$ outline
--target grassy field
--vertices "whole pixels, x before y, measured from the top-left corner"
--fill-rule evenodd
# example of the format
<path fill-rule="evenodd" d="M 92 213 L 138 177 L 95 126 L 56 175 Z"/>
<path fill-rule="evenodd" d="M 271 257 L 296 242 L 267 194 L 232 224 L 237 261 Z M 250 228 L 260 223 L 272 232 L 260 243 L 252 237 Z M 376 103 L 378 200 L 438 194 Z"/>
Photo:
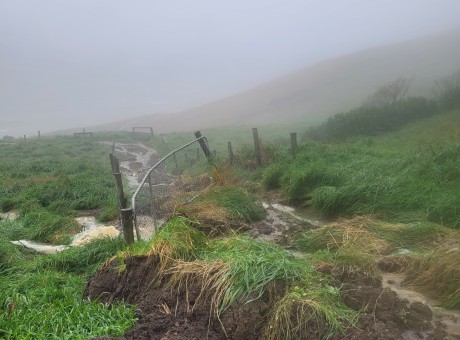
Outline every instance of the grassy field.
<path fill-rule="evenodd" d="M 12 240 L 25 239 L 60 244 L 69 242 L 72 235 L 80 229 L 74 218 L 80 213 L 90 211 L 102 220 L 111 220 L 117 217 L 116 197 L 108 157 L 109 147 L 87 140 L 74 140 L 69 137 L 30 140 L 26 143 L 0 143 L 0 175 L 0 207 L 2 211 L 18 210 L 19 218 L 13 221 L 0 221 L 1 232 L 0 239 L 0 337 L 4 339 L 81 339 L 99 335 L 122 334 L 136 321 L 133 310 L 121 304 L 111 307 L 81 299 L 89 276 L 105 261 L 124 247 L 122 239 L 96 241 L 86 246 L 49 256 L 41 255 L 12 244 Z"/>

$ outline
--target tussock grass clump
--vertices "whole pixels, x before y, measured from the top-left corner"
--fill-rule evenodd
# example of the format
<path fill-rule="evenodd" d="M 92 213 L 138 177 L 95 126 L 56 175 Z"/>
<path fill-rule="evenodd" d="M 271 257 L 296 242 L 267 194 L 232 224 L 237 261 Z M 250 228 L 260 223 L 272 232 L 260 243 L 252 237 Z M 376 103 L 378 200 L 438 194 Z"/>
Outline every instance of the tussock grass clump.
<path fill-rule="evenodd" d="M 401 247 L 424 247 L 437 246 L 443 243 L 455 235 L 455 231 L 449 229 L 437 224 L 428 222 L 421 222 L 417 223 L 405 224 L 396 232 L 387 236 L 387 239 Z"/>
<path fill-rule="evenodd" d="M 180 282 L 192 274 L 202 277 L 204 281 L 203 292 L 213 289 L 213 300 L 215 311 L 219 314 L 239 298 L 248 298 L 255 299 L 259 298 L 264 294 L 266 286 L 272 281 L 279 280 L 290 283 L 298 279 L 303 279 L 309 274 L 313 275 L 313 268 L 304 261 L 292 258 L 289 253 L 277 246 L 255 240 L 248 237 L 236 235 L 222 239 L 210 241 L 207 248 L 200 255 L 197 261 L 188 263 L 178 262 L 169 272 L 174 274 L 174 282 Z"/>
<path fill-rule="evenodd" d="M 230 219 L 230 215 L 227 210 L 214 204 L 210 203 L 199 202 L 186 205 L 182 208 L 183 212 L 189 216 L 193 217 L 200 222 L 212 221 L 217 224 L 221 224 L 223 225 L 228 224 Z"/>
<path fill-rule="evenodd" d="M 202 286 L 200 295 L 195 301 L 195 306 L 203 297 L 211 298 L 211 312 L 218 318 L 233 303 L 242 299 L 251 301 L 266 296 L 273 305 L 272 311 L 269 316 L 265 336 L 269 339 L 285 339 L 300 338 L 308 333 L 309 328 L 320 332 L 322 339 L 342 331 L 356 321 L 357 313 L 349 309 L 341 303 L 339 290 L 330 286 L 326 277 L 314 270 L 312 264 L 302 259 L 293 258 L 287 251 L 277 246 L 236 234 L 230 237 L 209 241 L 208 246 L 195 261 L 176 261 L 167 273 L 171 275 L 169 285 L 175 287 L 182 285 L 186 287 L 191 282 L 198 279 Z"/>
<path fill-rule="evenodd" d="M 378 228 L 377 223 L 368 217 L 362 216 L 348 220 L 340 219 L 334 223 L 329 224 L 305 234 L 297 241 L 297 246 L 305 251 L 312 252 L 319 250 L 325 250 L 336 251 L 345 248 L 355 248 L 370 254 L 381 254 L 386 252 L 391 248 L 391 244 L 387 241 L 381 238 L 376 232 Z"/>
<path fill-rule="evenodd" d="M 198 202 L 181 206 L 180 213 L 188 217 L 195 222 L 197 229 L 204 232 L 207 236 L 212 238 L 227 235 L 235 224 L 230 217 L 228 211 L 223 208 L 211 203 Z M 239 227 L 241 223 L 237 222 L 237 227 Z"/>
<path fill-rule="evenodd" d="M 438 299 L 444 307 L 456 309 L 460 309 L 460 250 L 458 247 L 449 249 L 441 249 L 422 255 L 408 257 L 409 263 L 406 270 L 408 276 L 405 282 L 407 285 L 412 286 L 419 290 L 424 292 L 434 298 Z"/>
<path fill-rule="evenodd" d="M 333 335 L 339 333 L 343 333 L 347 328 L 355 323 L 358 317 L 358 313 L 348 308 L 341 302 L 339 290 L 329 286 L 309 287 L 293 286 L 286 293 L 275 305 L 270 313 L 268 323 L 270 326 L 266 328 L 264 336 L 268 339 L 297 339 L 316 338 L 327 339 Z"/>
<path fill-rule="evenodd" d="M 317 162 L 308 167 L 292 166 L 289 172 L 282 177 L 283 189 L 289 202 L 296 204 L 301 202 L 305 198 L 306 194 L 310 193 L 315 189 L 320 186 L 330 185 L 331 186 L 339 185 L 343 181 L 341 175 L 333 168 L 322 162 L 318 161 Z"/>
<path fill-rule="evenodd" d="M 241 221 L 250 222 L 262 219 L 266 216 L 265 210 L 257 198 L 242 188 L 234 187 L 214 187 L 203 195 L 199 202 L 212 203 L 226 210 L 232 219 L 243 220 Z"/>
<path fill-rule="evenodd" d="M 184 217 L 179 216 L 175 216 L 166 223 L 156 234 L 152 240 L 148 245 L 147 255 L 156 255 L 159 257 L 160 265 L 160 274 L 172 264 L 173 260 L 179 259 L 184 260 L 193 260 L 201 250 L 206 247 L 207 238 L 203 233 L 195 229 L 190 225 L 189 220 Z"/>
<path fill-rule="evenodd" d="M 262 185 L 267 189 L 277 189 L 281 187 L 281 181 L 286 169 L 285 165 L 280 163 L 277 163 L 270 165 L 264 170 L 262 178 Z"/>
<path fill-rule="evenodd" d="M 336 222 L 311 231 L 307 233 L 302 234 L 296 242 L 296 246 L 302 251 L 314 253 L 317 258 L 331 263 L 335 266 L 347 272 L 351 272 L 362 271 L 374 277 L 378 277 L 378 269 L 375 258 L 389 252 L 394 249 L 394 245 L 381 235 L 391 235 L 396 231 L 400 231 L 401 225 L 397 225 L 375 221 L 369 217 L 365 216 L 360 216 L 350 220 L 340 219 Z"/>

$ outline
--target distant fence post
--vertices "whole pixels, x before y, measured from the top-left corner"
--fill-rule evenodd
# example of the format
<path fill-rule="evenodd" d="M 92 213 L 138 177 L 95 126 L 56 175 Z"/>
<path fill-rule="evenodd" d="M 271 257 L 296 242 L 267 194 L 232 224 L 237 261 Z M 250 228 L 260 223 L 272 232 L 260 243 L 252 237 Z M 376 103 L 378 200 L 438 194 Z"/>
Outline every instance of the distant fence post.
<path fill-rule="evenodd" d="M 228 147 L 228 151 L 229 161 L 230 165 L 233 165 L 234 163 L 234 155 L 233 153 L 231 141 L 228 141 L 227 145 Z"/>
<path fill-rule="evenodd" d="M 261 157 L 260 142 L 259 144 L 258 132 L 257 128 L 252 128 L 253 137 L 254 143 L 255 154 L 257 165 L 259 165 L 260 166 L 262 164 Z"/>
<path fill-rule="evenodd" d="M 291 147 L 291 152 L 294 159 L 296 157 L 297 149 L 297 135 L 294 131 L 293 133 L 290 133 Z"/>
<path fill-rule="evenodd" d="M 208 159 L 212 159 L 212 154 L 209 149 L 207 144 L 204 139 L 200 139 L 199 142 L 200 145 L 205 155 Z M 194 133 L 194 134 L 197 139 L 201 138 L 202 136 L 201 132 L 199 130 Z"/>
<path fill-rule="evenodd" d="M 41 137 L 40 130 L 38 130 L 38 137 L 40 140 Z"/>
<path fill-rule="evenodd" d="M 24 135 L 24 141 L 26 144 L 27 140 L 26 135 Z"/>

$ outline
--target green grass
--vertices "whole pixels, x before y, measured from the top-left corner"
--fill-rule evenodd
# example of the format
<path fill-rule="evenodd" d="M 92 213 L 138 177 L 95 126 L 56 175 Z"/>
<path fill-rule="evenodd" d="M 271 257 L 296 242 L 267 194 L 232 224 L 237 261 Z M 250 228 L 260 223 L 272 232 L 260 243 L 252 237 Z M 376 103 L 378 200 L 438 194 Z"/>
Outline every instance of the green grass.
<path fill-rule="evenodd" d="M 12 244 L 10 240 L 27 239 L 60 244 L 69 242 L 72 235 L 79 231 L 80 227 L 74 219 L 81 210 L 89 210 L 106 220 L 116 217 L 116 195 L 108 157 L 110 146 L 100 144 L 93 140 L 75 140 L 69 137 L 31 139 L 26 143 L 0 144 L 0 207 L 2 211 L 18 210 L 19 218 L 15 221 L 0 221 L 0 273 L 0 337 L 6 339 L 85 339 L 100 335 L 121 335 L 135 323 L 134 309 L 118 303 L 110 307 L 82 299 L 87 280 L 101 264 L 125 247 L 122 239 L 105 239 L 95 241 L 87 245 L 51 255 L 42 255 Z"/>
<path fill-rule="evenodd" d="M 248 222 L 256 221 L 265 217 L 266 213 L 258 199 L 243 188 L 233 187 L 215 187 L 202 195 L 199 200 L 201 202 L 210 202 L 226 210 L 231 218 Z"/>
<path fill-rule="evenodd" d="M 116 217 L 114 211 L 116 207 L 116 194 L 108 158 L 111 146 L 100 144 L 92 140 L 76 140 L 66 137 L 35 139 L 25 143 L 0 145 L 0 175 L 2 179 L 0 183 L 0 207 L 2 211 L 19 210 L 21 221 L 25 228 L 24 236 L 38 241 L 53 242 L 61 241 L 60 237 L 64 234 L 73 233 L 79 228 L 73 219 L 80 210 L 92 210 L 104 220 Z"/>
<path fill-rule="evenodd" d="M 32 273 L 21 273 L 11 274 L 7 283 L 2 279 L 1 284 L 0 337 L 4 339 L 85 339 L 100 335 L 121 335 L 134 324 L 135 320 L 133 308 L 128 308 L 120 304 L 116 304 L 110 307 L 94 302 L 84 301 L 82 297 L 85 281 L 81 277 L 69 274 L 46 270 Z"/>
<path fill-rule="evenodd" d="M 370 138 L 358 138 L 345 144 L 321 144 L 309 142 L 300 143 L 297 159 L 293 160 L 287 155 L 265 169 L 262 178 L 262 183 L 267 189 L 280 188 L 289 202 L 300 205 L 305 203 L 307 195 L 313 195 L 312 205 L 325 217 L 352 216 L 363 214 L 375 214 L 385 219 L 400 221 L 430 221 L 454 228 L 460 228 L 460 197 L 459 193 L 460 185 L 460 109 L 448 113 L 433 117 L 386 136 Z"/>
<path fill-rule="evenodd" d="M 64 252 L 46 256 L 28 252 L 2 239 L 0 243 L 0 254 L 2 261 L 0 285 L 0 337 L 6 339 L 84 339 L 100 335 L 121 335 L 135 324 L 134 308 L 116 304 L 110 307 L 100 304 L 96 301 L 90 302 L 82 299 L 88 277 L 104 262 L 109 258 L 113 256 L 124 247 L 124 242 L 120 239 L 112 240 L 108 239 L 96 240 L 85 246 L 68 250 Z M 5 262 L 5 254 L 9 258 Z"/>

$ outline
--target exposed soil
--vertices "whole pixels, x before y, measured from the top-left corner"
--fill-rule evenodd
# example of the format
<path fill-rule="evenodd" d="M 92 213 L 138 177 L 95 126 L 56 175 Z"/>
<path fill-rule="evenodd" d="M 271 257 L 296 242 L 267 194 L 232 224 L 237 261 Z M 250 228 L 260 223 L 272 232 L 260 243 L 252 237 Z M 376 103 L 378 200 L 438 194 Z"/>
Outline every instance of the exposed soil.
<path fill-rule="evenodd" d="M 166 284 L 167 278 L 160 281 L 158 277 L 158 259 L 153 256 L 134 256 L 126 259 L 126 269 L 119 274 L 117 260 L 113 260 L 97 272 L 88 284 L 84 296 L 107 304 L 116 300 L 137 306 L 138 324 L 122 337 L 97 337 L 99 339 L 264 339 L 264 330 L 267 326 L 267 315 L 272 305 L 268 295 L 254 301 L 240 301 L 227 309 L 218 319 L 213 316 L 211 298 L 212 292 L 207 292 L 199 299 L 202 283 L 197 279 L 190 279 L 185 285 L 172 289 Z M 422 339 L 456 339 L 456 335 L 450 336 L 445 332 L 445 326 L 434 317 L 431 309 L 425 303 L 404 299 L 387 287 L 383 287 L 381 281 L 361 273 L 344 272 L 329 265 L 322 265 L 318 270 L 332 277 L 334 285 L 340 288 L 345 305 L 362 313 L 355 327 L 350 327 L 344 334 L 336 335 L 331 339 L 405 339 L 409 340 Z M 317 228 L 319 222 L 298 218 L 280 208 L 269 206 L 267 220 L 254 224 L 251 232 L 254 237 L 288 246 L 289 228 Z M 304 339 L 317 339 L 319 331 L 311 327 Z M 395 264 L 381 263 L 381 269 L 397 270 Z"/>
<path fill-rule="evenodd" d="M 124 337 L 100 337 L 96 339 L 224 339 L 228 338 L 239 339 L 258 339 L 265 324 L 264 316 L 268 310 L 268 305 L 264 298 L 248 303 L 236 303 L 225 311 L 218 320 L 210 315 L 211 307 L 210 292 L 206 292 L 200 303 L 194 304 L 202 290 L 199 280 L 192 280 L 186 287 L 182 286 L 176 289 L 167 288 L 166 281 L 158 282 L 158 262 L 156 257 L 136 256 L 126 259 L 126 269 L 122 274 L 118 274 L 117 261 L 113 261 L 97 272 L 89 283 L 84 296 L 105 303 L 110 303 L 115 300 L 120 300 L 137 306 L 138 322 L 134 328 L 126 333 Z"/>

